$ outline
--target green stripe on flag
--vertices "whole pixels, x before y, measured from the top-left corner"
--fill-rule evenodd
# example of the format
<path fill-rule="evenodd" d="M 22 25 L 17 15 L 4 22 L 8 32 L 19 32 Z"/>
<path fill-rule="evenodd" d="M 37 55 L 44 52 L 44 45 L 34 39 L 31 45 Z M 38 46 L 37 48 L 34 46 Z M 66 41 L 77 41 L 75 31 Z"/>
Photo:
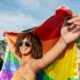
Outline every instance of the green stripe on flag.
<path fill-rule="evenodd" d="M 7 60 L 9 60 L 18 64 L 20 64 L 16 57 L 8 50 L 6 54 L 8 54 Z"/>
<path fill-rule="evenodd" d="M 68 80 L 78 80 L 78 78 L 68 78 Z"/>

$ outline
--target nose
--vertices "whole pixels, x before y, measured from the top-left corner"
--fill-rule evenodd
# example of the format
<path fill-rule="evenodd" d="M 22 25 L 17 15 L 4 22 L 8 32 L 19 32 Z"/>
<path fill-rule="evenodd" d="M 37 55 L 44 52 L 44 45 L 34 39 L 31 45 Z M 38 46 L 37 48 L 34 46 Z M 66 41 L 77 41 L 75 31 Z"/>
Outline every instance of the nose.
<path fill-rule="evenodd" d="M 21 47 L 26 47 L 25 44 L 25 43 L 24 41 Z"/>

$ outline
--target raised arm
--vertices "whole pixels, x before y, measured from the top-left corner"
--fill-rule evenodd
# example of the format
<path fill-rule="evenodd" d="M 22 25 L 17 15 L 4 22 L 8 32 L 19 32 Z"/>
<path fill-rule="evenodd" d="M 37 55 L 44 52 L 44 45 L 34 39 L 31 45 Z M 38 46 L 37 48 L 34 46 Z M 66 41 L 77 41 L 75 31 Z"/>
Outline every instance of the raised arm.
<path fill-rule="evenodd" d="M 67 45 L 61 37 L 60 39 L 54 47 L 52 47 L 52 49 L 47 52 L 43 57 L 43 58 L 36 60 L 34 60 L 33 65 L 33 67 L 32 67 L 34 71 L 37 71 L 47 66 L 53 62 L 63 51 L 67 46 Z M 39 65 L 38 66 L 38 64 L 39 64 Z"/>
<path fill-rule="evenodd" d="M 53 62 L 63 51 L 64 49 L 65 51 L 65 49 L 68 45 L 70 43 L 76 40 L 80 35 L 80 28 L 79 24 L 76 25 L 76 28 L 74 24 L 72 24 L 67 26 L 63 25 L 61 31 L 61 36 L 59 40 L 56 44 L 56 45 L 52 47 L 52 48 L 48 53 L 47 51 L 46 55 L 43 55 L 45 56 L 41 59 L 35 60 L 33 63 L 32 69 L 35 71 L 37 71 L 47 66 Z M 74 18 L 77 20 L 76 23 L 78 21 L 77 18 Z M 70 29 L 72 30 L 68 30 L 68 28 Z M 74 19 L 70 19 L 73 20 L 74 20 Z M 79 21 L 78 24 L 79 23 L 80 23 Z M 80 19 L 80 18 L 79 17 L 79 19 Z M 38 64 L 39 64 L 39 65 L 38 66 Z"/>
<path fill-rule="evenodd" d="M 20 61 L 21 61 L 21 58 L 18 54 L 20 53 L 16 53 L 16 50 L 12 40 L 8 37 L 8 34 L 5 34 L 5 37 L 8 44 L 8 46 L 13 55 Z"/>

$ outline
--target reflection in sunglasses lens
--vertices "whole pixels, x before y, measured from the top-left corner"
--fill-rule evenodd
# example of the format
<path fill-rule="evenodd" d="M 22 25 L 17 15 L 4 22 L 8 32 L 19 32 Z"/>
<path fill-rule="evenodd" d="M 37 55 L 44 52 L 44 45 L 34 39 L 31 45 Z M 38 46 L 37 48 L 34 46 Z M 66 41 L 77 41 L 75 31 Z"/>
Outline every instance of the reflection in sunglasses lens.
<path fill-rule="evenodd" d="M 21 41 L 19 41 L 18 44 L 20 46 L 22 46 L 23 42 Z"/>
<path fill-rule="evenodd" d="M 28 47 L 30 47 L 30 42 L 25 42 L 25 45 Z"/>

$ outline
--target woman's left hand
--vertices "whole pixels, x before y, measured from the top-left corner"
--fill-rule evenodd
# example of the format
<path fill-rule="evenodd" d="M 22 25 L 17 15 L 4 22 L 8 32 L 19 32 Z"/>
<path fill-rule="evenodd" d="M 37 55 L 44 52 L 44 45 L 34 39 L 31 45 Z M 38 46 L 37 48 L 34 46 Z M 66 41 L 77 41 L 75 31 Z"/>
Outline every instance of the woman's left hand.
<path fill-rule="evenodd" d="M 65 25 L 65 22 L 63 25 L 61 29 L 61 38 L 62 36 L 67 44 L 68 42 L 68 44 L 76 40 L 80 35 L 80 17 L 78 16 L 73 16 L 70 20 L 66 21 L 71 24 L 69 25 Z"/>
<path fill-rule="evenodd" d="M 77 26 L 80 26 L 80 16 L 75 16 L 77 17 L 74 17 L 66 22 L 71 23 Z"/>

